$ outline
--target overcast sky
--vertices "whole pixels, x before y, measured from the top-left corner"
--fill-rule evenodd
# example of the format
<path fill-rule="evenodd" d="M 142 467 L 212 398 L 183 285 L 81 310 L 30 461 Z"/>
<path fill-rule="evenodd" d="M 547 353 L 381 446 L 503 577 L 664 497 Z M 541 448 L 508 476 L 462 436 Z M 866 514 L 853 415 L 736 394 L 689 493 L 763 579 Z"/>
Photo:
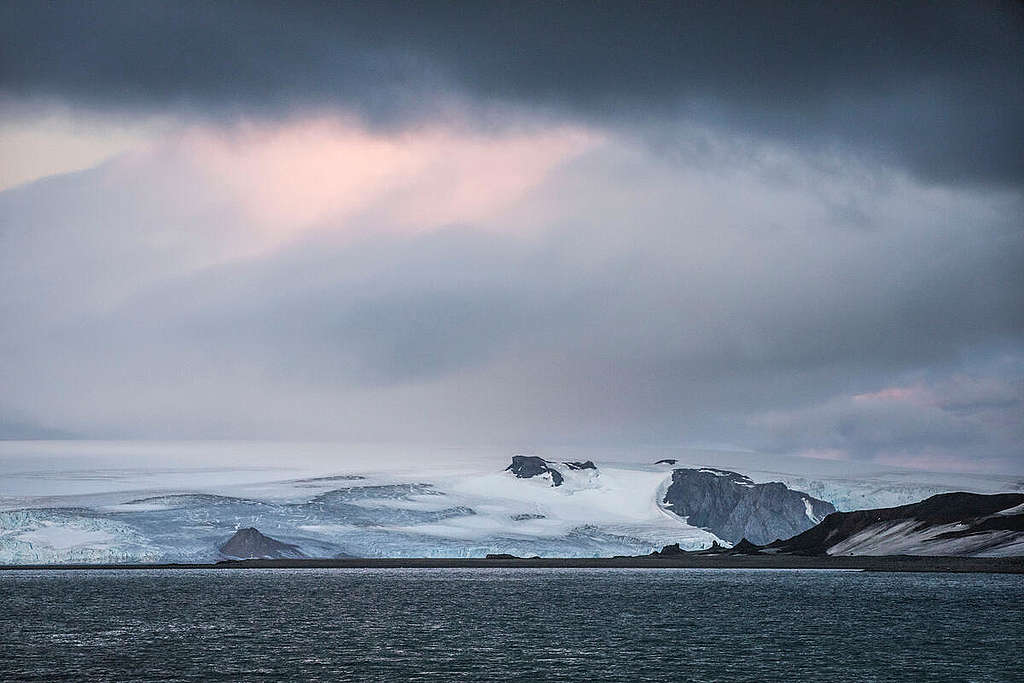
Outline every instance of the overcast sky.
<path fill-rule="evenodd" d="M 969 471 L 1024 472 L 1024 11 L 1017 3 L 816 3 L 392 3 L 203 2 L 3 3 L 0 18 L 0 437 L 329 439 L 502 445 L 523 450 L 558 444 L 703 446 Z"/>

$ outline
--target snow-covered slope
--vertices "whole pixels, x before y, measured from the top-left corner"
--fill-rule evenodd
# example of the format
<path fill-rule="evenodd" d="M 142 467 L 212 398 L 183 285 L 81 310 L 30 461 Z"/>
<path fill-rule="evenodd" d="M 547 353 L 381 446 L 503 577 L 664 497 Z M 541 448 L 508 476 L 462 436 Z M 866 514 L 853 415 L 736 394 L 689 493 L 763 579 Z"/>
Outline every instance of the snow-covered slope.
<path fill-rule="evenodd" d="M 769 550 L 784 553 L 844 555 L 1007 556 L 1024 554 L 1024 512 L 1018 511 L 1024 504 L 1024 494 L 985 495 L 966 493 L 947 493 L 934 496 L 918 503 L 903 506 L 834 514 L 812 529 L 785 541 L 770 545 Z"/>
<path fill-rule="evenodd" d="M 222 493 L 187 491 L 152 494 L 66 496 L 78 507 L 47 506 L 0 513 L 0 563 L 213 561 L 221 558 L 219 548 L 240 527 L 257 527 L 261 532 L 310 556 L 482 556 L 488 553 L 551 556 L 605 556 L 617 554 L 644 554 L 673 541 L 695 550 L 721 540 L 664 511 L 658 503 L 670 474 L 656 467 L 614 466 L 563 468 L 563 482 L 556 488 L 549 477 L 523 478 L 494 466 L 488 471 L 429 471 L 417 481 L 400 481 L 407 475 L 399 472 L 348 473 L 232 487 L 213 487 Z"/>

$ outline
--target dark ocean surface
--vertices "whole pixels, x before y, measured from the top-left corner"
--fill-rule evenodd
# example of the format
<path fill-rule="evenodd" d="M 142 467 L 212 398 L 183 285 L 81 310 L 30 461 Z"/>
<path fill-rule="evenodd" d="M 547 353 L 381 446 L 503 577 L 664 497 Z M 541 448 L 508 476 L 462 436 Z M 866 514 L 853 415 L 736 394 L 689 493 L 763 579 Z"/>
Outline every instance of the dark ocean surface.
<path fill-rule="evenodd" d="M 460 569 L 328 570 L 206 570 L 0 571 L 0 680 L 342 680 L 363 681 L 386 680 L 750 680 L 1021 681 L 1024 670 L 1024 575 L 891 574 L 829 571 Z"/>

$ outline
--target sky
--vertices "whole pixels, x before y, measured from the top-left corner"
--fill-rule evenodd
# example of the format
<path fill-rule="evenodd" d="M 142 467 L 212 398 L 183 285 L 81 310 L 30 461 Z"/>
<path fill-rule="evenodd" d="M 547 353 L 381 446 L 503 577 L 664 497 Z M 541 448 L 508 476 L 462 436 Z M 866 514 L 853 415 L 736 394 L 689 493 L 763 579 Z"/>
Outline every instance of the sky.
<path fill-rule="evenodd" d="M 0 438 L 283 439 L 499 445 L 525 451 L 549 445 L 691 446 L 959 471 L 1024 473 L 1024 9 L 1017 3 L 389 2 L 109 2 L 0 4 Z"/>

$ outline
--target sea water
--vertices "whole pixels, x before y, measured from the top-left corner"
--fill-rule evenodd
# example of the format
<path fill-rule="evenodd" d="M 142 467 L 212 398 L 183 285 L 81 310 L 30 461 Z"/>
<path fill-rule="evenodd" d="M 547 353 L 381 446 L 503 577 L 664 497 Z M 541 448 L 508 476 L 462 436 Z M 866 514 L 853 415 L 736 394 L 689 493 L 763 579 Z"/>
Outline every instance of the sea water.
<path fill-rule="evenodd" d="M 830 571 L 459 569 L 166 570 L 0 571 L 0 680 L 353 680 L 450 680 L 677 681 L 738 680 L 1019 681 L 1024 667 L 1024 575 L 867 573 Z"/>

